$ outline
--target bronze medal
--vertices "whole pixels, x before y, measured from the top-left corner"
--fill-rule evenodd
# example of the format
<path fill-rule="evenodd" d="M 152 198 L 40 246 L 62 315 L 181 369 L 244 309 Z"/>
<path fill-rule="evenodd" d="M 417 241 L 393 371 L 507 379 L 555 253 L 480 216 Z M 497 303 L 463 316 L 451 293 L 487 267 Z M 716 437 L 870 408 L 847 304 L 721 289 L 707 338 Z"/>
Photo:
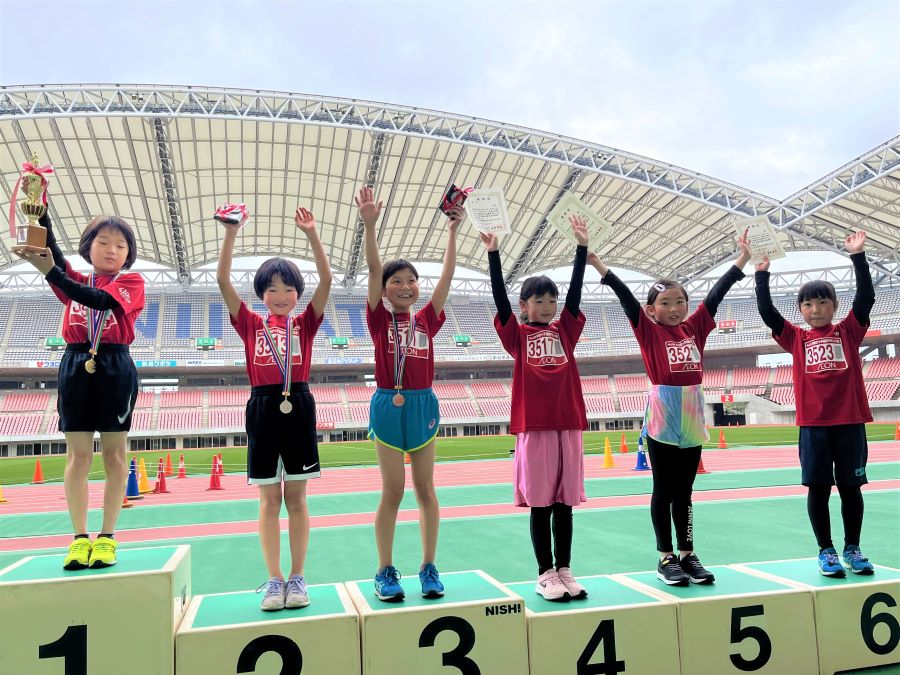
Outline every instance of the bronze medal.
<path fill-rule="evenodd" d="M 284 414 L 288 414 L 292 411 L 293 407 L 291 402 L 285 398 L 280 404 L 279 407 L 280 411 Z"/>
<path fill-rule="evenodd" d="M 86 371 L 90 374 L 96 373 L 96 363 L 93 357 L 86 361 L 84 365 Z"/>
<path fill-rule="evenodd" d="M 405 399 L 402 393 L 397 392 L 392 398 L 392 402 L 394 406 L 399 407 L 403 407 Z"/>

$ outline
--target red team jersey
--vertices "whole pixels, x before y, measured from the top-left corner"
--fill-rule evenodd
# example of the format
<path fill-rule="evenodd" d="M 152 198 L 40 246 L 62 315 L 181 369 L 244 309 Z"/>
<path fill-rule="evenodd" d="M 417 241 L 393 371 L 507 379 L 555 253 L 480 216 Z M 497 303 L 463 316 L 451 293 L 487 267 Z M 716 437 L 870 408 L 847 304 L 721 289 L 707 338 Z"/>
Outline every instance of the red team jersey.
<path fill-rule="evenodd" d="M 865 423 L 873 420 L 868 403 L 864 384 L 859 348 L 866 331 L 852 311 L 839 323 L 820 328 L 803 329 L 785 320 L 780 336 L 773 336 L 776 342 L 793 356 L 792 370 L 796 403 L 796 425 L 801 426 L 828 426 Z"/>
<path fill-rule="evenodd" d="M 577 318 L 564 308 L 559 319 L 547 325 L 534 326 L 520 324 L 513 313 L 503 326 L 496 315 L 494 321 L 496 330 L 505 349 L 514 359 L 511 411 L 510 433 L 515 434 L 527 431 L 587 429 L 586 413 L 579 374 L 575 360 L 574 351 L 585 324 L 585 316 L 580 311 Z"/>
<path fill-rule="evenodd" d="M 426 389 L 432 387 L 434 367 L 434 357 L 432 340 L 442 326 L 446 317 L 443 311 L 437 316 L 430 301 L 415 314 L 415 338 L 406 358 L 403 376 L 402 389 Z M 367 304 L 366 321 L 375 347 L 375 373 L 376 383 L 379 388 L 390 389 L 394 388 L 394 341 L 392 317 L 382 301 L 372 311 Z M 408 333 L 410 324 L 409 313 L 396 313 L 400 343 L 404 345 L 409 343 Z"/>
<path fill-rule="evenodd" d="M 268 344 L 263 326 L 264 318 L 251 310 L 242 301 L 237 317 L 229 316 L 232 324 L 244 343 L 247 372 L 252 386 L 277 384 L 282 386 L 283 378 Z M 314 309 L 309 304 L 303 313 L 292 318 L 292 369 L 291 374 L 292 382 L 307 382 L 309 377 L 313 341 L 325 315 L 317 317 Z M 282 359 L 284 358 L 287 317 L 272 315 L 268 317 L 268 325 Z"/>
<path fill-rule="evenodd" d="M 134 339 L 134 324 L 144 306 L 144 277 L 138 273 L 123 272 L 118 275 L 95 275 L 93 287 L 107 291 L 119 304 L 112 309 L 106 320 L 101 338 L 101 344 L 131 344 Z M 62 336 L 66 343 L 75 344 L 88 342 L 88 330 L 87 325 L 90 315 L 90 309 L 72 300 L 54 285 L 50 284 L 51 289 L 57 297 L 65 306 L 63 321 Z M 90 287 L 91 279 L 90 274 L 84 274 L 73 269 L 66 260 L 66 277 Z"/>
<path fill-rule="evenodd" d="M 703 376 L 703 353 L 707 337 L 717 325 L 705 305 L 701 303 L 695 312 L 678 326 L 668 326 L 654 322 L 647 316 L 643 310 L 639 313 L 638 324 L 632 328 L 640 348 L 646 371 L 652 384 L 675 386 L 701 385 Z"/>

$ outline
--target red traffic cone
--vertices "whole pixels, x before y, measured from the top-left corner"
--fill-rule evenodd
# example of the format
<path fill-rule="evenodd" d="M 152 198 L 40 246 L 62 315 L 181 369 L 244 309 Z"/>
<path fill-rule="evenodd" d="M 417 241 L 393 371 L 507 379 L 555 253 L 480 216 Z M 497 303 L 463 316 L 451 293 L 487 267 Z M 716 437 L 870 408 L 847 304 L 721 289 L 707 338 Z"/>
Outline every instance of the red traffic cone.
<path fill-rule="evenodd" d="M 158 465 L 157 481 L 153 491 L 154 494 L 167 493 L 171 492 L 167 489 L 166 482 L 166 475 L 163 460 L 160 458 Z"/>
<path fill-rule="evenodd" d="M 212 469 L 210 475 L 210 484 L 206 491 L 215 490 L 222 490 L 222 489 L 219 471 L 217 467 L 218 462 L 216 457 L 214 455 Z"/>
<path fill-rule="evenodd" d="M 900 422 L 897 422 L 895 426 L 895 433 L 894 440 L 900 440 Z"/>
<path fill-rule="evenodd" d="M 404 464 L 410 464 L 411 462 L 410 453 L 405 451 L 404 456 Z"/>
<path fill-rule="evenodd" d="M 173 467 L 170 453 L 167 453 L 166 457 L 165 466 L 165 476 L 170 477 L 174 475 Z"/>
<path fill-rule="evenodd" d="M 41 464 L 39 458 L 36 461 L 33 479 L 31 484 L 44 484 L 44 478 L 42 469 Z"/>
<path fill-rule="evenodd" d="M 718 449 L 727 449 L 727 445 L 724 433 L 724 430 L 720 429 L 719 439 L 718 444 Z"/>
<path fill-rule="evenodd" d="M 123 496 L 123 500 L 122 509 L 131 508 L 135 505 L 129 501 L 127 496 Z"/>
<path fill-rule="evenodd" d="M 179 463 L 178 473 L 176 479 L 182 479 L 186 478 L 186 468 L 185 464 L 184 455 L 181 453 Z"/>
<path fill-rule="evenodd" d="M 625 440 L 625 436 L 624 431 L 621 435 L 620 448 L 620 454 L 625 454 L 629 452 L 628 446 Z"/>
<path fill-rule="evenodd" d="M 701 458 L 698 466 L 697 473 L 698 474 L 706 474 L 711 473 L 707 470 L 706 470 L 703 464 L 702 457 Z"/>

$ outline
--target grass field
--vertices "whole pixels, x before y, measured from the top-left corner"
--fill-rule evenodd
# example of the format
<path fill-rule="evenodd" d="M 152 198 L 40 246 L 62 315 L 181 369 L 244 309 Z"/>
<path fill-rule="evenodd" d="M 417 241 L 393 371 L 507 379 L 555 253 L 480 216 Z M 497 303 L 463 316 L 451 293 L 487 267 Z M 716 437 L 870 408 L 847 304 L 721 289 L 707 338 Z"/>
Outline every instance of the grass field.
<path fill-rule="evenodd" d="M 512 435 L 442 438 L 437 439 L 437 456 L 439 461 L 445 461 L 507 457 L 514 444 Z M 797 427 L 785 426 L 729 427 L 723 428 L 729 448 L 795 445 L 797 441 Z M 374 442 L 364 441 L 348 443 L 330 443 L 320 445 L 320 457 L 324 468 L 376 464 Z M 33 478 L 36 457 L 0 458 L 0 485 L 28 483 Z M 171 451 L 172 461 L 177 469 L 178 456 L 184 453 L 187 473 L 204 474 L 209 472 L 213 451 L 209 449 Z M 613 452 L 618 454 L 622 432 L 586 432 L 584 436 L 585 453 L 595 454 L 604 452 L 605 439 L 609 439 Z M 226 472 L 243 472 L 246 467 L 246 448 L 217 448 L 222 454 Z M 65 456 L 40 456 L 45 481 L 61 481 L 65 466 Z M 893 424 L 868 424 L 867 435 L 870 441 L 893 440 L 895 428 Z M 129 457 L 144 458 L 151 481 L 155 473 L 158 459 L 166 455 L 165 450 L 128 453 Z M 94 458 L 91 474 L 91 478 L 103 478 L 102 460 L 98 453 Z M 623 432 L 630 451 L 636 451 L 638 434 L 637 430 Z M 704 448 L 713 449 L 718 445 L 719 428 L 710 428 L 710 441 Z"/>

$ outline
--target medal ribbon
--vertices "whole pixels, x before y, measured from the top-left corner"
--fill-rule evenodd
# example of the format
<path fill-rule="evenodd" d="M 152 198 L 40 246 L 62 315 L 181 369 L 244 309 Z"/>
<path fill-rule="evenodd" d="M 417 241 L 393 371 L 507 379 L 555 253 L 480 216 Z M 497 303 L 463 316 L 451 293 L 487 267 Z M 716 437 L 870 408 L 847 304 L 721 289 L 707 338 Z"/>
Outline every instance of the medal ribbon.
<path fill-rule="evenodd" d="M 106 322 L 112 310 L 96 310 L 89 307 L 89 319 L 87 323 L 88 340 L 90 344 L 90 353 L 94 356 L 97 354 L 99 345 Z M 92 272 L 90 284 L 93 289 L 95 286 L 95 274 Z M 118 273 L 113 277 L 113 281 L 118 277 Z"/>
<path fill-rule="evenodd" d="M 289 397 L 291 384 L 291 372 L 293 332 L 292 318 L 289 313 L 287 317 L 285 341 L 286 340 L 284 361 L 280 352 L 276 347 L 276 341 L 271 331 L 268 326 L 268 319 L 265 320 L 263 324 L 265 338 L 278 368 L 282 375 L 284 384 L 282 393 L 285 398 Z"/>
<path fill-rule="evenodd" d="M 394 371 L 395 389 L 402 389 L 402 383 L 406 360 L 408 352 L 415 340 L 415 328 L 416 326 L 415 315 L 410 309 L 410 321 L 406 344 L 401 347 L 399 333 L 398 323 L 395 314 L 391 312 L 394 341 Z"/>

